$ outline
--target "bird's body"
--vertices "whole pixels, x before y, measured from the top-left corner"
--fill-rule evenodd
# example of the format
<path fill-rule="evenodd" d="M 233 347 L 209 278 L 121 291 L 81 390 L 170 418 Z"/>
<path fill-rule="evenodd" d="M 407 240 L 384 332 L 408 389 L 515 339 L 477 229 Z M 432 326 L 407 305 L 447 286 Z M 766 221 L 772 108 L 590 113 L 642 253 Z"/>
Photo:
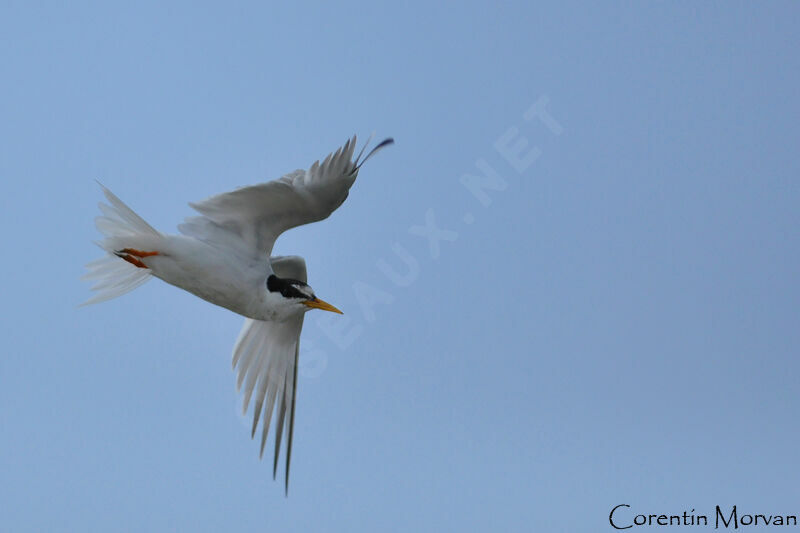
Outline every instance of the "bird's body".
<path fill-rule="evenodd" d="M 206 243 L 195 238 L 182 235 L 164 235 L 157 246 L 145 248 L 159 250 L 159 255 L 141 259 L 155 276 L 170 284 L 185 290 L 209 302 L 246 317 L 258 320 L 281 320 L 287 318 L 278 314 L 278 307 L 270 296 L 274 296 L 267 290 L 265 280 L 272 271 L 270 257 L 254 258 L 238 254 L 231 250 L 221 251 Z"/>
<path fill-rule="evenodd" d="M 87 303 L 94 303 L 120 296 L 154 276 L 210 302 L 247 317 L 233 351 L 233 366 L 238 370 L 237 385 L 244 388 L 244 411 L 255 393 L 252 436 L 263 414 L 261 448 L 263 452 L 273 410 L 277 417 L 273 476 L 276 472 L 284 425 L 287 434 L 286 475 L 287 491 L 291 448 L 299 339 L 304 313 L 313 308 L 339 312 L 335 307 L 317 298 L 307 283 L 305 260 L 296 256 L 282 257 L 270 256 L 275 240 L 284 230 L 327 218 L 345 200 L 362 164 L 379 149 L 391 143 L 391 138 L 381 142 L 360 162 L 363 151 L 353 161 L 354 138 L 322 162 L 317 161 L 307 170 L 296 170 L 276 180 L 217 195 L 197 204 L 190 204 L 201 215 L 189 218 L 179 226 L 180 235 L 163 234 L 153 228 L 107 189 L 102 188 L 111 205 L 100 204 L 103 215 L 96 219 L 97 228 L 106 236 L 99 244 L 108 255 L 87 265 L 90 271 L 84 278 L 96 280 L 97 295 Z"/>

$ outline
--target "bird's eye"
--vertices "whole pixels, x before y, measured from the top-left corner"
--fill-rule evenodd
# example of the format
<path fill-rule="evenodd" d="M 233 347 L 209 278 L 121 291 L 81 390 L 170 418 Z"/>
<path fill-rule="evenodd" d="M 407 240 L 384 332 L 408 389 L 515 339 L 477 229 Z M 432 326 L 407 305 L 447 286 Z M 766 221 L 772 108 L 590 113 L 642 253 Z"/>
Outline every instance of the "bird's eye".
<path fill-rule="evenodd" d="M 278 277 L 273 274 L 268 277 L 267 282 L 267 287 L 270 292 L 279 292 L 283 297 L 287 298 L 308 299 L 309 297 L 310 289 L 307 284 L 302 281 Z"/>

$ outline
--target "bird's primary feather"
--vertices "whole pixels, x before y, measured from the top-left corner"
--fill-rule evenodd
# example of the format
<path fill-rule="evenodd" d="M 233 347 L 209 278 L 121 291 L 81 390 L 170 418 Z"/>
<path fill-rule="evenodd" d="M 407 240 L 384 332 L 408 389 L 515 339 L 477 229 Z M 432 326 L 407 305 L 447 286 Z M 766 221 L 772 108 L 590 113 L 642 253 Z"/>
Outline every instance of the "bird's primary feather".
<path fill-rule="evenodd" d="M 276 180 L 256 185 L 238 188 L 233 191 L 216 195 L 200 202 L 189 204 L 209 221 L 228 232 L 235 234 L 254 250 L 269 255 L 278 236 L 288 229 L 327 218 L 344 201 L 358 174 L 352 157 L 356 142 L 355 136 L 342 147 L 325 158 L 323 162 L 316 161 L 308 170 L 296 170 Z M 199 238 L 196 229 L 201 225 L 194 216 L 178 227 L 180 231 Z"/>

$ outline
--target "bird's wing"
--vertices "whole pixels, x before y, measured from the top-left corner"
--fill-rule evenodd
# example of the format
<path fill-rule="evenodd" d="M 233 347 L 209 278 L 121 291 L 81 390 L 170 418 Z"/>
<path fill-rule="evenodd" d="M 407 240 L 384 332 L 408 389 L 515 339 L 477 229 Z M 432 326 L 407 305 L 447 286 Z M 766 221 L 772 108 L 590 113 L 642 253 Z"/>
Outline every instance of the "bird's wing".
<path fill-rule="evenodd" d="M 260 454 L 263 455 L 273 411 L 277 414 L 273 468 L 273 477 L 276 476 L 282 437 L 285 428 L 287 440 L 285 484 L 287 494 L 292 447 L 299 348 L 299 341 L 303 320 L 302 315 L 298 318 L 282 322 L 271 322 L 246 319 L 233 350 L 233 365 L 237 372 L 237 388 L 244 386 L 243 412 L 246 412 L 255 391 L 254 412 L 251 437 L 255 435 L 260 417 L 263 416 Z M 300 256 L 271 257 L 272 266 L 276 275 L 306 282 L 307 277 L 305 262 Z"/>
<path fill-rule="evenodd" d="M 213 196 L 203 201 L 189 204 L 203 216 L 189 218 L 178 228 L 185 234 L 207 241 L 225 242 L 225 234 L 234 234 L 254 252 L 270 254 L 275 241 L 282 232 L 294 227 L 325 219 L 344 202 L 362 164 L 379 149 L 394 141 L 387 139 L 378 144 L 363 160 L 358 162 L 364 150 L 353 160 L 356 140 L 355 136 L 321 162 L 317 161 L 307 170 L 296 170 L 276 180 L 231 191 Z"/>

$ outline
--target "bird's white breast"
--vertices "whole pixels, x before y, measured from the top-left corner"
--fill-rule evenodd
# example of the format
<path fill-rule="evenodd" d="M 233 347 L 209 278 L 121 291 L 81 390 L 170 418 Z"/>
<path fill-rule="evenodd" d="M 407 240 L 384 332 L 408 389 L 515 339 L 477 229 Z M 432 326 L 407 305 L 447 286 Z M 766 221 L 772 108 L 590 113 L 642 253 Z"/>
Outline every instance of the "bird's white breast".
<path fill-rule="evenodd" d="M 149 259 L 148 264 L 153 274 L 166 282 L 183 289 L 203 299 L 247 317 L 259 320 L 273 320 L 276 312 L 267 305 L 267 293 L 265 283 L 269 267 L 267 261 L 238 255 L 233 251 L 220 249 L 193 238 L 179 235 L 170 235 L 165 238 L 166 247 L 160 254 Z"/>

